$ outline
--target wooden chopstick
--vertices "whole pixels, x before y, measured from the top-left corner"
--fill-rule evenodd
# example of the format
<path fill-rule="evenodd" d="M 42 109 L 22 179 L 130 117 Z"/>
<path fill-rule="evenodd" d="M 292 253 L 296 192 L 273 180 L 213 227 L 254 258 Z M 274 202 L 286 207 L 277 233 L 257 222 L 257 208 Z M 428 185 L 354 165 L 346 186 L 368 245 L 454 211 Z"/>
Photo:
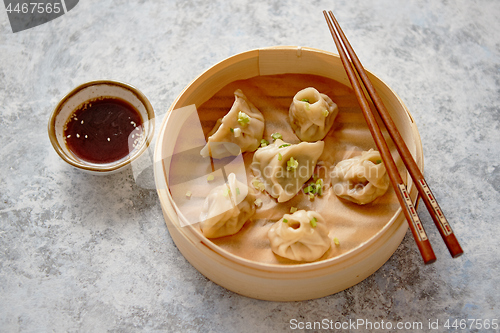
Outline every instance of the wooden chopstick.
<path fill-rule="evenodd" d="M 356 70 L 371 98 L 394 143 L 422 198 L 452 257 L 456 258 L 464 253 L 451 227 L 443 213 L 439 205 L 411 154 L 380 97 L 368 77 L 360 61 L 346 37 L 332 12 L 329 10 L 329 14 L 347 51 Z"/>
<path fill-rule="evenodd" d="M 423 260 L 426 265 L 435 262 L 436 257 L 432 248 L 429 240 L 404 183 L 400 175 L 380 128 L 364 94 L 361 86 L 359 82 L 334 28 L 330 21 L 326 11 L 323 11 L 326 20 L 339 53 L 342 62 L 352 86 L 359 104 L 362 110 L 363 114 L 376 145 L 380 153 L 393 187 L 409 225 L 411 231 Z"/>

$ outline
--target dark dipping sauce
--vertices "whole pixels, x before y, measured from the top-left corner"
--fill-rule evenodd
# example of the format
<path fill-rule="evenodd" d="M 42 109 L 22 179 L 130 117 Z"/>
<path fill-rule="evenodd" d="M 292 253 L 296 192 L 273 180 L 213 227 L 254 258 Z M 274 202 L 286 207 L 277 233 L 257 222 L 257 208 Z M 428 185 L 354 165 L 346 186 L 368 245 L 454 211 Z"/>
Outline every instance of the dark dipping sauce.
<path fill-rule="evenodd" d="M 111 163 L 126 157 L 133 149 L 134 143 L 138 141 L 142 134 L 142 119 L 138 111 L 129 103 L 118 98 L 104 97 L 104 98 L 86 103 L 78 108 L 72 115 L 66 125 L 64 132 L 66 143 L 69 149 L 79 158 L 88 162 L 99 164 Z"/>

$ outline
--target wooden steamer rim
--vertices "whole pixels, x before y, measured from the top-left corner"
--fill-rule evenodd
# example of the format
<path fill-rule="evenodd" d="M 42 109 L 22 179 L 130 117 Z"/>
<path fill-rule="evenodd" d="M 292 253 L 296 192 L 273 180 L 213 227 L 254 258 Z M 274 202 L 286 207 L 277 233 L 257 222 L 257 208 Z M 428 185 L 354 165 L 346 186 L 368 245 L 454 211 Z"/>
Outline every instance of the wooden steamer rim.
<path fill-rule="evenodd" d="M 408 226 L 400 207 L 387 224 L 375 235 L 352 250 L 336 257 L 316 262 L 287 265 L 260 263 L 239 257 L 219 247 L 196 231 L 192 225 L 181 227 L 168 186 L 165 170 L 169 170 L 169 160 L 162 158 L 173 151 L 173 147 L 168 145 L 166 128 L 173 110 L 193 104 L 200 106 L 228 83 L 257 76 L 292 73 L 317 75 L 333 79 L 349 87 L 350 84 L 338 55 L 314 48 L 291 46 L 278 46 L 247 51 L 230 57 L 216 64 L 200 75 L 184 88 L 168 110 L 160 128 L 154 155 L 154 170 L 156 186 L 166 223 L 173 240 L 186 259 L 203 274 L 216 283 L 228 289 L 246 296 L 267 300 L 289 301 L 317 298 L 335 293 L 358 283 L 373 273 L 385 263 L 398 247 L 406 233 Z M 368 71 L 369 76 L 400 130 L 420 169 L 423 170 L 423 151 L 419 134 L 415 123 L 408 109 L 394 91 L 375 75 Z M 406 175 L 408 187 L 412 201 L 416 201 L 417 193 L 410 176 Z M 327 283 L 327 286 L 314 285 L 318 283 Z M 306 289 L 299 291 L 301 283 Z M 227 270 L 220 273 L 217 268 Z M 289 290 L 294 295 L 286 295 Z M 202 254 L 211 259 L 203 258 Z"/>

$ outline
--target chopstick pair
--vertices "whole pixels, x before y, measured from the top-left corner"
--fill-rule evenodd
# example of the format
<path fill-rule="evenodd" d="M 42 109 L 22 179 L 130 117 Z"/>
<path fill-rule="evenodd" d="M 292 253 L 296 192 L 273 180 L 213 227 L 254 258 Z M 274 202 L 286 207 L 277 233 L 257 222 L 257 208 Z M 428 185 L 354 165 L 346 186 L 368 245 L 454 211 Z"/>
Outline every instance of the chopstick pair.
<path fill-rule="evenodd" d="M 352 67 L 353 64 L 389 133 L 413 181 L 452 257 L 455 258 L 461 255 L 463 251 L 449 224 L 407 147 L 397 128 L 384 105 L 380 97 L 374 88 L 358 58 L 344 34 L 332 12 L 323 11 L 326 20 L 340 56 L 342 62 L 362 110 L 365 119 L 386 167 L 388 174 L 419 250 L 425 264 L 435 262 L 436 258 L 426 233 L 401 177 L 373 112 L 370 107 L 360 84 Z M 347 57 L 344 46 L 350 56 L 351 62 Z M 338 32 L 334 30 L 334 25 Z M 342 46 L 340 38 L 344 45 Z"/>

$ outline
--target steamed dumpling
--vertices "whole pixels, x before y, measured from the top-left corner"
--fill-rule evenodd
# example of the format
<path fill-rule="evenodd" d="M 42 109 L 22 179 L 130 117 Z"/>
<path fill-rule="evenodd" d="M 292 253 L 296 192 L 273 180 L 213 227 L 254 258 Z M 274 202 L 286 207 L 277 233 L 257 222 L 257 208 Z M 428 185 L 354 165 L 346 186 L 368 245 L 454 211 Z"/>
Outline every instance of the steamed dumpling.
<path fill-rule="evenodd" d="M 312 211 L 299 210 L 292 214 L 285 214 L 282 219 L 275 223 L 268 231 L 268 236 L 271 244 L 271 248 L 274 253 L 282 257 L 297 261 L 313 261 L 318 259 L 325 254 L 331 245 L 331 240 L 328 234 L 328 229 L 323 218 L 319 213 Z"/>
<path fill-rule="evenodd" d="M 326 95 L 318 92 L 315 88 L 309 87 L 300 91 L 294 96 L 293 101 L 289 109 L 289 119 L 294 132 L 301 141 L 306 141 L 313 142 L 323 139 L 331 128 L 338 113 L 338 106 Z"/>
<path fill-rule="evenodd" d="M 255 191 L 251 188 L 237 180 L 235 174 L 229 174 L 227 183 L 216 187 L 210 192 L 204 202 L 200 216 L 202 234 L 208 238 L 216 238 L 236 234 L 243 226 L 248 219 L 252 217 L 255 212 Z"/>
<path fill-rule="evenodd" d="M 203 157 L 211 156 L 218 159 L 230 156 L 237 156 L 240 152 L 255 151 L 260 145 L 263 135 L 265 123 L 263 115 L 247 98 L 240 89 L 234 91 L 235 100 L 229 112 L 223 118 L 218 120 L 215 126 L 210 133 L 206 145 L 200 153 Z"/>
<path fill-rule="evenodd" d="M 336 195 L 340 197 L 354 202 L 358 204 L 366 204 L 371 202 L 385 193 L 390 185 L 390 180 L 387 174 L 386 169 L 382 160 L 379 152 L 372 149 L 361 153 L 361 155 L 339 162 L 335 167 L 332 174 L 332 186 Z"/>
<path fill-rule="evenodd" d="M 284 202 L 289 200 L 299 192 L 302 186 L 312 175 L 318 160 L 324 149 L 324 142 L 320 141 L 313 143 L 304 142 L 297 144 L 290 144 L 285 142 L 280 139 L 276 139 L 272 144 L 259 149 L 254 153 L 253 160 L 251 167 L 253 172 L 256 177 L 253 182 L 254 186 L 258 182 L 264 186 L 266 191 L 273 197 L 278 199 L 278 202 Z"/>

